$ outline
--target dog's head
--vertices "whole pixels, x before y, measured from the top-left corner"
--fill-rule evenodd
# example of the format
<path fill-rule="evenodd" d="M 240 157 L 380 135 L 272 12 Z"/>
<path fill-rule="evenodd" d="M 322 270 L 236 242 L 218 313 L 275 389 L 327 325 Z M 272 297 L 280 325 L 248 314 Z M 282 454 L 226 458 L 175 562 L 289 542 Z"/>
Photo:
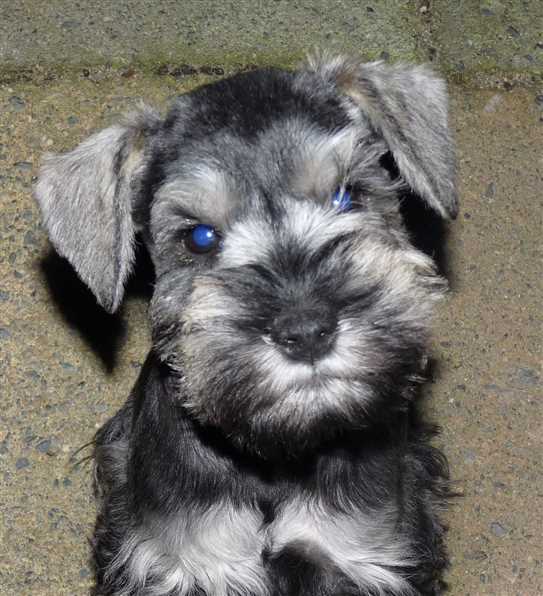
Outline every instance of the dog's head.
<path fill-rule="evenodd" d="M 237 75 L 181 96 L 164 120 L 147 107 L 127 121 L 90 137 L 69 154 L 47 157 L 35 191 L 53 244 L 72 264 L 106 310 L 115 311 L 122 299 L 124 285 L 133 265 L 135 234 L 141 232 L 156 268 L 156 283 L 150 311 L 156 352 L 182 372 L 181 400 L 199 421 L 221 428 L 229 437 L 266 453 L 278 445 L 304 448 L 345 429 L 361 427 L 402 407 L 420 371 L 430 314 L 445 285 L 430 259 L 411 245 L 399 209 L 401 195 L 413 192 L 444 218 L 456 216 L 454 157 L 447 126 L 447 100 L 443 83 L 423 68 L 360 63 L 341 59 L 316 59 L 297 72 L 266 70 Z M 384 158 L 392 156 L 399 176 L 393 177 L 384 165 Z"/>

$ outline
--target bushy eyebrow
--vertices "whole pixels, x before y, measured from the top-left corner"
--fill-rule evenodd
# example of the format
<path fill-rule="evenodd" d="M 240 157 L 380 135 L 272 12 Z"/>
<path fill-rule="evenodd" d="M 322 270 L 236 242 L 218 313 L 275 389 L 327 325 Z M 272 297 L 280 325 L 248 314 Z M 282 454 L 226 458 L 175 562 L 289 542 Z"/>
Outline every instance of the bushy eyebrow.
<path fill-rule="evenodd" d="M 194 167 L 189 175 L 173 177 L 158 190 L 155 198 L 168 204 L 168 211 L 171 215 L 193 221 L 203 222 L 218 228 L 223 228 L 228 221 L 232 212 L 237 206 L 239 201 L 232 185 L 225 174 L 218 170 L 207 166 Z"/>
<path fill-rule="evenodd" d="M 315 131 L 309 131 L 305 136 L 299 147 L 290 181 L 291 188 L 295 191 L 307 196 L 311 196 L 320 199 L 328 199 L 330 193 L 338 186 L 344 185 L 347 181 L 356 148 L 356 135 L 354 129 L 344 129 L 339 132 L 327 134 Z"/>

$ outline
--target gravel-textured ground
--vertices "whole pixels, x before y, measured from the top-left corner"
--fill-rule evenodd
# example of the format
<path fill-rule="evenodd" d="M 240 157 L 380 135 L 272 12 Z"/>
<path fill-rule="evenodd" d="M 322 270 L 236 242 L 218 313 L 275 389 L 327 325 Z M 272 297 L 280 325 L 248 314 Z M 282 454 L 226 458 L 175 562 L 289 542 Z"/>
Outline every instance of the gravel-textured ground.
<path fill-rule="evenodd" d="M 119 316 L 104 315 L 64 264 L 51 254 L 30 192 L 42 152 L 68 149 L 96 128 L 110 122 L 141 98 L 161 106 L 183 87 L 173 76 L 149 77 L 132 71 L 123 76 L 71 78 L 39 85 L 20 83 L 0 87 L 0 392 L 0 595 L 85 595 L 91 583 L 87 543 L 94 519 L 90 466 L 72 453 L 90 440 L 96 428 L 124 401 L 149 346 L 144 297 L 136 287 Z M 453 288 L 448 301 L 441 305 L 435 336 L 436 376 L 428 391 L 428 411 L 445 428 L 440 441 L 450 459 L 452 474 L 464 494 L 448 512 L 452 566 L 449 576 L 452 596 L 540 596 L 543 592 L 543 551 L 541 513 L 543 504 L 542 443 L 542 262 L 543 113 L 536 89 L 478 91 L 452 87 L 452 118 L 459 149 L 461 213 L 450 229 L 448 267 Z"/>

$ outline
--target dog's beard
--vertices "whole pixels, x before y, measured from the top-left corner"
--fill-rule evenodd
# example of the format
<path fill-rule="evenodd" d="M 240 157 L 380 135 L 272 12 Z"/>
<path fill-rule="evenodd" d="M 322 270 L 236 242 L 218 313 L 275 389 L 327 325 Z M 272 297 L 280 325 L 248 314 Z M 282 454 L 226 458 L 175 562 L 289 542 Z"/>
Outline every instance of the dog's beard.
<path fill-rule="evenodd" d="M 396 337 L 370 329 L 360 322 L 347 319 L 340 321 L 335 344 L 329 353 L 313 364 L 292 361 L 262 335 L 241 333 L 223 322 L 210 330 L 194 329 L 183 336 L 180 347 L 184 369 L 183 400 L 185 408 L 202 423 L 217 427 L 237 445 L 267 457 L 300 455 L 342 435 L 384 421 L 406 405 L 406 401 L 418 381 L 424 345 L 423 334 L 417 333 L 409 339 Z"/>

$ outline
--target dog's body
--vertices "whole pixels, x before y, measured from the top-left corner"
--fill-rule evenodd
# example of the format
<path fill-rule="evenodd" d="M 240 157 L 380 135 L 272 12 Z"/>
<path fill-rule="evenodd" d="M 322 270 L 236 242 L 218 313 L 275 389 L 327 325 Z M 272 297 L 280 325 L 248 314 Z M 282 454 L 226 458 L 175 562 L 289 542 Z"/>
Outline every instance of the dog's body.
<path fill-rule="evenodd" d="M 181 96 L 164 121 L 148 109 L 127 123 L 96 134 L 69 155 L 50 157 L 41 174 L 37 194 L 52 241 L 109 311 L 118 307 L 133 260 L 135 232 L 141 233 L 155 265 L 156 283 L 150 310 L 154 346 L 128 404 L 96 435 L 96 457 L 100 510 L 94 542 L 98 595 L 154 594 L 184 596 L 318 596 L 439 594 L 446 559 L 437 512 L 446 493 L 446 467 L 442 456 L 428 444 L 428 432 L 410 419 L 408 409 L 421 378 L 430 312 L 446 287 L 429 258 L 411 245 L 399 209 L 401 195 L 411 188 L 442 216 L 455 216 L 454 161 L 447 128 L 445 92 L 441 83 L 423 69 L 333 60 L 318 61 L 295 73 L 269 70 L 243 74 Z M 393 180 L 382 160 L 391 154 L 401 178 Z"/>
<path fill-rule="evenodd" d="M 336 446 L 299 462 L 264 462 L 241 456 L 216 432 L 204 430 L 190 419 L 179 402 L 178 388 L 169 371 L 151 354 L 133 395 L 125 407 L 98 433 L 96 452 L 99 484 L 104 493 L 94 541 L 100 594 L 138 594 L 318 596 L 440 594 L 440 575 L 446 563 L 442 526 L 437 516 L 446 490 L 444 461 L 427 443 L 427 435 L 409 431 L 403 421 L 337 442 Z"/>

